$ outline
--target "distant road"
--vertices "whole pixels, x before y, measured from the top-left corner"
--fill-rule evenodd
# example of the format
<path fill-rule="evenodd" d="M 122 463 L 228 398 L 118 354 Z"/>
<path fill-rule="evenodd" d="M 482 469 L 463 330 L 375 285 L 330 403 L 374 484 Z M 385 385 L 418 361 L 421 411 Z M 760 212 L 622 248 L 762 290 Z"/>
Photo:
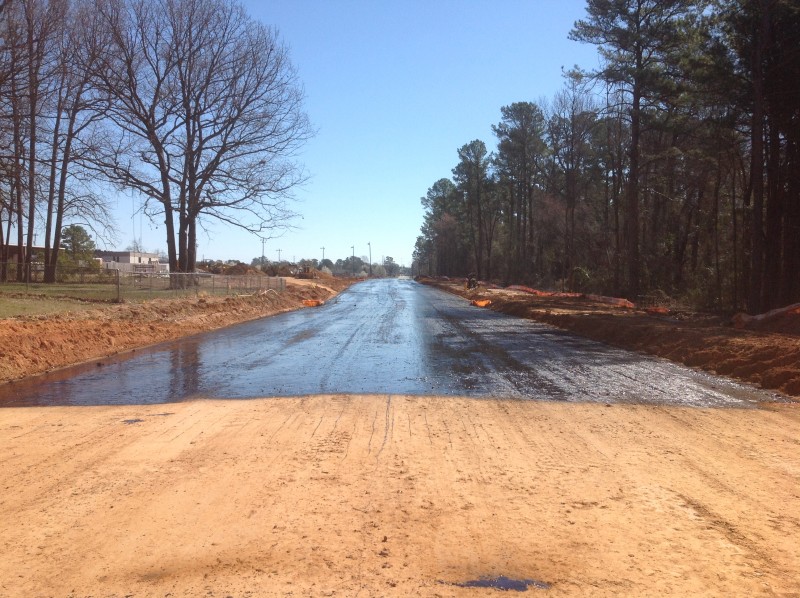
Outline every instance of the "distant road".
<path fill-rule="evenodd" d="M 137 352 L 133 357 L 73 368 L 0 388 L 0 406 L 131 404 L 166 403 L 201 397 L 230 399 L 327 394 L 441 395 L 542 400 L 643 403 L 668 405 L 744 407 L 772 399 L 770 395 L 733 382 L 664 361 L 585 340 L 545 325 L 470 306 L 464 299 L 406 280 L 371 280 L 355 285 L 324 306 L 262 319 Z"/>

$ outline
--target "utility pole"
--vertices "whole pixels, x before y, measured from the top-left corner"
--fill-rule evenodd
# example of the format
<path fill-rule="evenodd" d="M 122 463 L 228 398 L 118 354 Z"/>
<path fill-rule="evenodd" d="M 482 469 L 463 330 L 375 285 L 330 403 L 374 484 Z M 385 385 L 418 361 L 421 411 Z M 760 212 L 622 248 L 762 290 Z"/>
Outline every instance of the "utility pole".
<path fill-rule="evenodd" d="M 325 257 L 325 246 L 321 247 L 322 253 L 322 260 L 324 263 Z"/>
<path fill-rule="evenodd" d="M 369 273 L 370 279 L 372 276 L 372 267 L 371 248 L 371 242 L 368 242 L 369 252 Z"/>
<path fill-rule="evenodd" d="M 354 246 L 351 246 L 352 254 L 352 269 L 353 277 L 355 277 L 355 270 L 354 251 Z"/>
<path fill-rule="evenodd" d="M 265 264 L 265 240 L 263 237 L 261 240 L 262 247 L 261 266 L 262 271 L 264 270 Z"/>
<path fill-rule="evenodd" d="M 281 260 L 281 249 L 277 249 L 278 255 L 278 261 L 280 264 Z"/>

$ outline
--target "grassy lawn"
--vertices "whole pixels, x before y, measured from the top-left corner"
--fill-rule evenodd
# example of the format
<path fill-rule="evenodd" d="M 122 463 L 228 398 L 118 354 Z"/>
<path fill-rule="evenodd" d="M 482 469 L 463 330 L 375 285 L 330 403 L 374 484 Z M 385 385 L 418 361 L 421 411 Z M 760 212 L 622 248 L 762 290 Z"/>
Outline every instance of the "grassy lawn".
<path fill-rule="evenodd" d="M 27 285 L 23 283 L 6 283 L 0 286 L 0 295 L 10 294 L 60 298 L 70 298 L 92 300 L 112 301 L 116 299 L 117 293 L 116 285 L 91 283 L 47 284 L 34 282 Z"/>
<path fill-rule="evenodd" d="M 117 291 L 114 285 L 83 284 L 58 285 L 33 283 L 27 286 L 23 283 L 8 283 L 0 285 L 0 319 L 22 316 L 34 316 L 94 309 L 116 302 Z M 139 303 L 158 298 L 175 299 L 180 297 L 195 298 L 198 294 L 197 289 L 170 290 L 127 287 L 122 289 L 122 301 L 129 303 Z M 219 289 L 216 295 L 225 295 L 224 289 Z M 204 294 L 211 294 L 204 290 Z"/>
<path fill-rule="evenodd" d="M 58 284 L 31 283 L 27 285 L 23 283 L 5 283 L 0 286 L 0 301 L 15 299 L 22 302 L 51 300 L 58 301 L 65 301 L 69 309 L 83 301 L 87 302 L 87 307 L 97 306 L 97 302 L 104 303 L 112 303 L 117 301 L 117 287 L 113 284 L 81 283 Z M 175 290 L 167 288 L 152 288 L 130 285 L 121 288 L 121 299 L 125 302 L 141 302 L 157 298 L 193 297 L 197 295 L 198 289 L 192 288 Z M 37 311 L 33 313 L 42 313 Z"/>
<path fill-rule="evenodd" d="M 78 311 L 96 308 L 101 304 L 83 301 L 67 297 L 55 297 L 43 295 L 24 295 L 10 292 L 5 289 L 0 289 L 0 319 L 22 316 L 46 315 L 72 311 Z"/>
<path fill-rule="evenodd" d="M 262 286 L 254 287 L 248 277 L 226 277 L 218 281 L 210 278 L 200 278 L 184 288 L 170 288 L 170 279 L 166 277 L 128 277 L 118 291 L 117 282 L 84 282 L 78 281 L 54 284 L 47 284 L 38 282 L 24 283 L 9 282 L 0 284 L 0 318 L 20 316 L 41 315 L 63 312 L 89 309 L 116 302 L 119 294 L 122 301 L 138 303 L 158 298 L 176 299 L 181 297 L 194 298 L 201 294 L 208 295 L 224 295 L 251 294 Z M 247 279 L 244 284 L 240 279 Z"/>

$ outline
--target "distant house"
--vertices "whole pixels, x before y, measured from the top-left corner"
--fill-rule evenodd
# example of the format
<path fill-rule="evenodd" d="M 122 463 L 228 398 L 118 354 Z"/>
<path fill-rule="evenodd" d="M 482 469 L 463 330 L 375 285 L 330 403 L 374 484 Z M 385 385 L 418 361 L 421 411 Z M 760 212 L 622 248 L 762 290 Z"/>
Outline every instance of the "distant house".
<path fill-rule="evenodd" d="M 45 248 L 41 246 L 33 246 L 31 249 L 32 262 L 43 262 L 44 260 Z M 7 245 L 8 256 L 7 261 L 10 263 L 18 261 L 19 251 L 18 245 Z M 22 250 L 23 258 L 27 247 L 23 246 Z"/>
<path fill-rule="evenodd" d="M 95 258 L 102 260 L 102 265 L 103 269 L 118 270 L 125 272 L 150 273 L 156 273 L 169 272 L 169 265 L 165 263 L 160 262 L 158 254 L 152 253 L 129 251 L 111 251 L 95 250 Z"/>

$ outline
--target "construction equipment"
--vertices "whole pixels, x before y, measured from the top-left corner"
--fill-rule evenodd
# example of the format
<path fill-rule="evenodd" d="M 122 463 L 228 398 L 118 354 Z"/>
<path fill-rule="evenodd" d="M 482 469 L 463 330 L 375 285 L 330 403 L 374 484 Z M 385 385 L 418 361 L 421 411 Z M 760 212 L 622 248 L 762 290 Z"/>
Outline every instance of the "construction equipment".
<path fill-rule="evenodd" d="M 309 266 L 299 266 L 294 278 L 303 279 L 314 279 L 318 278 L 316 269 Z"/>

